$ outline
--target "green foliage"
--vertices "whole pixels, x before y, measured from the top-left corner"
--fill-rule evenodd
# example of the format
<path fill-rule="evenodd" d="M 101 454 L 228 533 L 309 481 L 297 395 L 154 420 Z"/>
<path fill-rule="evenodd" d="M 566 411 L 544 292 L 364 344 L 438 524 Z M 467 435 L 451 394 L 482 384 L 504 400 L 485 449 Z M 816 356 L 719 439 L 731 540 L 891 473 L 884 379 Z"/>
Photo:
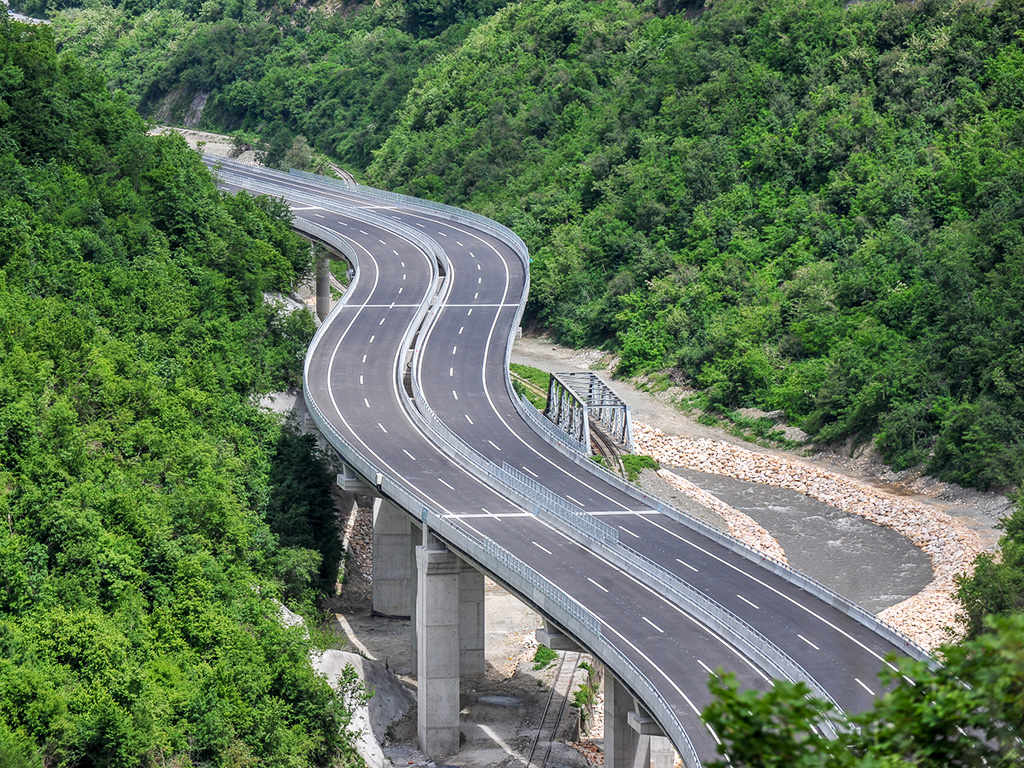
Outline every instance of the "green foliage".
<path fill-rule="evenodd" d="M 531 366 L 523 365 L 525 364 L 510 363 L 510 371 L 518 377 L 523 379 L 539 389 L 546 391 L 548 386 L 550 375 L 546 372 Z"/>
<path fill-rule="evenodd" d="M 532 660 L 534 663 L 533 670 L 541 670 L 548 666 L 553 660 L 557 658 L 557 653 L 553 650 L 543 645 L 539 645 Z"/>
<path fill-rule="evenodd" d="M 727 760 L 710 763 L 716 768 L 732 765 L 738 768 L 808 768 L 829 765 L 828 759 L 842 753 L 843 749 L 817 731 L 816 727 L 826 718 L 831 709 L 829 703 L 810 697 L 808 687 L 801 682 L 776 681 L 770 690 L 763 693 L 753 690 L 741 691 L 732 673 L 722 676 L 710 675 L 709 686 L 714 699 L 703 711 L 703 717 L 721 741 L 720 753 L 729 756 Z M 839 761 L 833 765 L 845 765 Z"/>
<path fill-rule="evenodd" d="M 525 397 L 539 410 L 543 411 L 547 404 L 547 393 L 549 374 L 536 368 L 522 364 L 510 363 L 510 371 L 513 387 L 517 394 Z"/>
<path fill-rule="evenodd" d="M 324 539 L 337 535 L 316 498 L 318 457 L 255 405 L 261 393 L 296 384 L 313 324 L 305 315 L 283 316 L 263 299 L 264 292 L 290 289 L 309 267 L 307 246 L 289 231 L 288 207 L 278 201 L 221 195 L 198 158 L 179 137 L 147 137 L 142 120 L 71 57 L 56 55 L 50 30 L 2 21 L 0 28 L 0 374 L 0 763 L 50 766 L 227 765 L 333 765 L 356 760 L 347 730 L 350 708 L 309 667 L 310 639 L 300 628 L 284 629 L 278 618 L 281 597 L 299 591 L 283 571 L 318 573 Z M 285 528 L 283 495 L 302 464 L 308 476 L 288 504 L 306 503 L 299 521 Z"/>
<path fill-rule="evenodd" d="M 99 61 L 107 78 L 144 111 L 180 119 L 207 93 L 202 125 L 262 137 L 270 164 L 311 161 L 320 153 L 352 167 L 375 184 L 474 208 L 515 228 L 533 253 L 528 321 L 550 329 L 564 344 L 614 346 L 621 376 L 669 370 L 699 387 L 710 409 L 727 412 L 746 406 L 777 410 L 820 442 L 873 442 L 896 469 L 919 465 L 945 479 L 983 488 L 1013 488 L 1024 475 L 1024 255 L 1024 131 L 1021 114 L 1024 44 L 1020 34 L 1021 0 L 841 3 L 837 0 L 713 3 L 695 18 L 672 12 L 679 4 L 581 0 L 455 3 L 447 0 L 385 0 L 344 14 L 265 2 L 156 0 L 60 13 L 55 27 L 64 46 Z"/>
<path fill-rule="evenodd" d="M 1022 476 L 1024 417 L 1020 388 L 1024 331 L 1019 314 L 1024 217 L 1018 205 L 1024 157 L 1016 80 L 1022 75 L 1017 0 L 996 3 L 844 4 L 827 0 L 765 4 L 751 0 L 714 4 L 694 22 L 678 14 L 654 19 L 632 3 L 530 0 L 504 9 L 474 30 L 455 52 L 421 70 L 396 127 L 367 171 L 371 182 L 472 207 L 514 226 L 534 252 L 529 315 L 570 345 L 616 341 L 623 376 L 674 368 L 703 388 L 711 408 L 730 411 L 743 405 L 785 410 L 789 420 L 822 441 L 874 440 L 897 468 L 922 463 L 941 477 L 983 487 L 1012 487 Z"/>
<path fill-rule="evenodd" d="M 329 263 L 331 274 L 343 285 L 347 286 L 349 282 L 349 266 L 348 262 L 340 259 L 331 259 Z"/>
<path fill-rule="evenodd" d="M 732 675 L 709 678 L 715 700 L 702 713 L 709 725 L 722 740 L 720 752 L 730 758 L 711 764 L 720 768 L 767 768 L 771 766 L 817 766 L 824 768 L 871 768 L 908 765 L 926 768 L 1020 765 L 1024 757 L 1018 737 L 1024 722 L 1024 613 L 988 619 L 984 634 L 959 646 L 943 646 L 944 666 L 933 669 L 923 662 L 905 659 L 896 662 L 897 670 L 885 669 L 881 682 L 889 688 L 870 710 L 848 720 L 836 740 L 826 740 L 813 729 L 825 717 L 837 718 L 828 703 L 808 697 L 806 685 L 777 681 L 769 692 L 740 691 Z"/>
<path fill-rule="evenodd" d="M 581 724 L 585 723 L 586 719 L 595 703 L 597 698 L 596 687 L 598 683 L 594 668 L 590 664 L 585 661 L 580 661 L 578 667 L 587 673 L 587 678 L 586 682 L 580 684 L 579 688 L 573 693 L 573 704 L 580 712 Z"/>
<path fill-rule="evenodd" d="M 959 616 L 967 638 L 978 638 L 985 630 L 985 619 L 992 615 L 999 616 L 1024 612 L 1024 503 L 1018 503 L 1014 511 L 1007 517 L 1000 521 L 999 526 L 1004 532 L 1000 540 L 998 554 L 982 553 L 976 558 L 972 575 L 958 577 L 956 596 L 963 609 Z"/>
<path fill-rule="evenodd" d="M 364 168 L 389 134 L 419 67 L 457 46 L 480 17 L 494 12 L 500 1 L 393 0 L 338 9 L 264 0 L 206 0 L 202 3 L 165 0 L 89 3 L 87 8 L 70 8 L 79 3 L 61 0 L 26 0 L 13 5 L 31 14 L 55 10 L 54 21 L 62 47 L 98 65 L 112 86 L 125 89 L 131 101 L 145 114 L 158 114 L 161 122 L 183 123 L 198 99 L 204 103 L 201 127 L 221 130 L 240 137 L 241 144 L 260 147 L 268 165 L 326 171 L 327 156 L 355 169 Z"/>
<path fill-rule="evenodd" d="M 573 704 L 581 713 L 587 711 L 594 703 L 596 699 L 595 691 L 586 683 L 582 683 L 573 694 Z"/>
<path fill-rule="evenodd" d="M 342 556 L 341 537 L 336 535 L 323 535 L 336 530 L 333 491 L 336 476 L 319 450 L 314 435 L 300 433 L 296 425 L 291 424 L 279 432 L 268 477 L 270 489 L 265 518 L 282 547 L 276 566 L 280 568 L 279 577 L 289 596 L 300 597 L 306 589 L 312 589 L 317 593 L 333 593 Z M 311 568 L 303 574 L 295 565 L 292 558 L 285 559 L 289 549 L 298 551 L 308 558 L 309 554 L 317 554 L 317 558 L 309 559 Z"/>
<path fill-rule="evenodd" d="M 644 469 L 651 469 L 656 471 L 661 468 L 657 461 L 651 456 L 639 454 L 625 454 L 620 457 L 622 465 L 627 477 L 630 482 L 636 482 Z"/>

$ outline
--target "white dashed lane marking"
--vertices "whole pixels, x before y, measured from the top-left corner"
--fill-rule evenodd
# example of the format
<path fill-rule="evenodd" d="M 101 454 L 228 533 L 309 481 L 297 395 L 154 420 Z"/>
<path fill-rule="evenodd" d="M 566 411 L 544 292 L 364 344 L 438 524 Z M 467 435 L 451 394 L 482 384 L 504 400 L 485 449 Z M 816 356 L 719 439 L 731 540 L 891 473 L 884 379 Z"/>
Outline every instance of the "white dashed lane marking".
<path fill-rule="evenodd" d="M 874 696 L 875 694 L 873 690 L 866 685 L 863 681 L 856 677 L 855 676 L 854 680 L 871 695 Z"/>
<path fill-rule="evenodd" d="M 642 617 L 645 622 L 647 623 L 659 632 L 663 634 L 665 632 L 662 629 L 649 619 L 646 617 Z"/>
<path fill-rule="evenodd" d="M 798 633 L 797 636 L 800 639 L 816 650 L 820 650 L 819 646 L 818 646 L 806 638 L 802 635 Z"/>

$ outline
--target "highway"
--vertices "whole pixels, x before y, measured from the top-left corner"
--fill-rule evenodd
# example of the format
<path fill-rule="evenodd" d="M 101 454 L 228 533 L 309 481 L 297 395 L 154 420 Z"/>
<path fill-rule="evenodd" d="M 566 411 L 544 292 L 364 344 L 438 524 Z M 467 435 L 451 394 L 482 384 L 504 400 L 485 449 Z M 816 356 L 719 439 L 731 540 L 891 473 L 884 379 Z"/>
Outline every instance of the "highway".
<path fill-rule="evenodd" d="M 700 760 L 714 758 L 717 738 L 699 719 L 699 710 L 708 703 L 707 678 L 712 669 L 735 671 L 742 686 L 764 689 L 769 681 L 762 662 L 746 658 L 734 641 L 701 625 L 659 582 L 620 564 L 615 556 L 548 517 L 535 515 L 516 495 L 484 477 L 431 428 L 430 412 L 470 447 L 499 466 L 509 466 L 546 487 L 575 513 L 587 513 L 612 528 L 622 551 L 634 550 L 739 618 L 795 662 L 846 712 L 863 711 L 881 691 L 877 679 L 885 654 L 909 649 L 890 633 L 883 637 L 866 617 L 852 617 L 840 602 L 811 594 L 785 569 L 764 566 L 757 558 L 628 491 L 598 470 L 572 460 L 535 430 L 522 415 L 507 384 L 507 350 L 529 286 L 524 261 L 507 240 L 486 229 L 415 204 L 400 204 L 303 177 L 232 164 L 222 174 L 228 186 L 287 198 L 297 220 L 327 229 L 343 241 L 358 267 L 344 303 L 330 315 L 307 362 L 307 396 L 346 442 L 453 526 L 475 540 L 491 540 L 596 615 L 603 638 L 650 682 L 671 709 Z M 412 374 L 422 391 L 421 413 L 403 383 L 410 345 L 416 349 Z M 515 589 L 515 578 L 484 562 L 493 577 Z M 688 746 L 663 722 L 685 760 Z M 564 628 L 585 643 L 585 632 Z"/>

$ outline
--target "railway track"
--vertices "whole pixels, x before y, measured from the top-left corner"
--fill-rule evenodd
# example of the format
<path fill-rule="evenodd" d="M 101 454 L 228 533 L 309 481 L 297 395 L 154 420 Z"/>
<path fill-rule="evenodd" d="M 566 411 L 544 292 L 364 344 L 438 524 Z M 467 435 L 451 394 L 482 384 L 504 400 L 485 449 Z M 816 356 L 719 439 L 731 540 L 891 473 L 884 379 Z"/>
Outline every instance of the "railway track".
<path fill-rule="evenodd" d="M 621 456 L 625 451 L 617 442 L 608 437 L 602 429 L 601 425 L 596 419 L 590 419 L 591 450 L 594 455 L 602 457 L 607 467 L 621 476 L 625 476 L 622 465 Z"/>
<path fill-rule="evenodd" d="M 553 745 L 556 741 L 566 711 L 569 707 L 570 695 L 573 679 L 580 660 L 581 652 L 564 652 L 559 655 L 558 667 L 547 698 L 538 731 L 527 757 L 526 768 L 547 768 Z"/>

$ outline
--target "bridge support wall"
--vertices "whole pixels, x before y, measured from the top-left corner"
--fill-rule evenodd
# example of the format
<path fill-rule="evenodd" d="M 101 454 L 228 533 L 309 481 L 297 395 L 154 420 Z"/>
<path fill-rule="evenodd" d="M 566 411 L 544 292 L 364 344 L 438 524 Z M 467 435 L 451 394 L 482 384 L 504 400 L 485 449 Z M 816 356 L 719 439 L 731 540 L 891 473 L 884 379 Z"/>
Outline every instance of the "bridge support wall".
<path fill-rule="evenodd" d="M 460 639 L 459 632 L 460 616 L 459 591 L 462 566 L 456 555 L 444 549 L 440 541 L 425 532 L 424 544 L 417 548 L 417 597 L 416 626 L 418 655 L 418 739 L 421 750 L 429 756 L 448 755 L 458 750 L 460 737 L 459 717 L 460 705 Z"/>

